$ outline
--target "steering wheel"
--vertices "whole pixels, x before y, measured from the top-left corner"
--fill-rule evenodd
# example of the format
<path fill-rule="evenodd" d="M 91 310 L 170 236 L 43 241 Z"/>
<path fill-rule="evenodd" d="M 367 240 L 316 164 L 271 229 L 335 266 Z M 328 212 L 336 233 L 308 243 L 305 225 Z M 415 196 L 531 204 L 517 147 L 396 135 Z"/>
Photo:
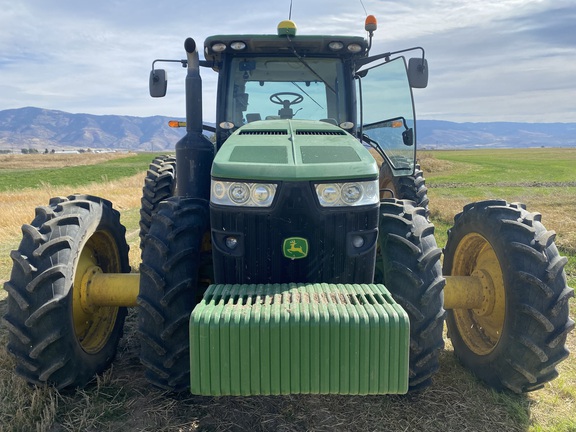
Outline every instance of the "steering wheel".
<path fill-rule="evenodd" d="M 290 92 L 279 92 L 271 95 L 269 99 L 273 103 L 281 105 L 286 109 L 292 105 L 301 103 L 303 101 L 303 97 L 301 94 Z M 280 96 L 290 96 L 294 98 L 291 100 L 283 100 Z"/>

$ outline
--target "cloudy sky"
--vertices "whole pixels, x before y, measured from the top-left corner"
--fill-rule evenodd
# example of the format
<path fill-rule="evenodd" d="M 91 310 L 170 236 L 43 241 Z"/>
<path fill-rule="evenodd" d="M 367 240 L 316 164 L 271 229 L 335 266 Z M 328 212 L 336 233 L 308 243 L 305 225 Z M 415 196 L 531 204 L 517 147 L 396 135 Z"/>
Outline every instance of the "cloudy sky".
<path fill-rule="evenodd" d="M 183 40 L 191 35 L 200 45 L 209 34 L 274 33 L 279 21 L 288 18 L 290 0 L 174 0 L 163 2 L 144 0 L 105 0 L 98 2 L 67 0 L 0 0 L 0 110 L 30 106 L 80 113 L 144 116 L 157 115 L 184 116 L 183 83 L 185 72 L 178 64 L 166 65 L 170 81 L 167 96 L 161 100 L 148 97 L 148 76 L 153 60 L 159 58 L 184 59 Z M 362 0 L 366 11 L 379 19 L 372 54 L 423 45 L 429 62 L 430 79 L 428 88 L 414 90 L 418 118 L 457 121 L 576 122 L 576 0 L 406 0 L 400 1 Z M 297 23 L 299 34 L 327 34 L 364 35 L 363 25 L 366 14 L 360 0 L 293 0 L 292 19 Z M 215 73 L 203 69 L 205 119 L 214 120 Z"/>

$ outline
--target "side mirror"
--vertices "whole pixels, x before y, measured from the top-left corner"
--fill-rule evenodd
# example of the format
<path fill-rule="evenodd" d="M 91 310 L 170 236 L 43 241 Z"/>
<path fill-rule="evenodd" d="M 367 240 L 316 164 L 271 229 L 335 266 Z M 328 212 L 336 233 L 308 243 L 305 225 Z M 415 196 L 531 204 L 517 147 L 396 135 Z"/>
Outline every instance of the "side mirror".
<path fill-rule="evenodd" d="M 150 72 L 149 85 L 149 91 L 151 97 L 163 97 L 166 95 L 167 87 L 167 78 L 166 71 L 162 69 L 154 69 Z"/>
<path fill-rule="evenodd" d="M 409 128 L 402 132 L 403 145 L 407 146 L 412 146 L 414 143 L 414 133 L 412 128 Z"/>
<path fill-rule="evenodd" d="M 426 88 L 428 83 L 428 67 L 427 60 L 420 57 L 418 58 L 410 58 L 408 66 L 408 75 L 409 83 L 412 88 Z"/>

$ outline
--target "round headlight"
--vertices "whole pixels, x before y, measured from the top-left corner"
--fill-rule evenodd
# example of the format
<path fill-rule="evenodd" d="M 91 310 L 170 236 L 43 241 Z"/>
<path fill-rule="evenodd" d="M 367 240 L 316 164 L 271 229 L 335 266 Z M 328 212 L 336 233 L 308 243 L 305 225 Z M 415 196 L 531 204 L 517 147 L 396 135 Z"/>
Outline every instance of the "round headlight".
<path fill-rule="evenodd" d="M 352 238 L 352 244 L 355 248 L 359 248 L 363 246 L 365 242 L 363 237 L 359 235 L 357 235 Z"/>
<path fill-rule="evenodd" d="M 238 244 L 238 240 L 236 237 L 230 236 L 228 237 L 226 237 L 225 242 L 226 246 L 231 250 L 235 250 L 237 248 Z"/>
<path fill-rule="evenodd" d="M 333 204 L 337 202 L 340 194 L 338 186 L 334 184 L 321 184 L 317 186 L 318 195 L 321 205 L 329 205 Z"/>
<path fill-rule="evenodd" d="M 347 204 L 353 204 L 357 202 L 362 198 L 363 192 L 362 187 L 358 184 L 351 183 L 343 184 L 342 191 L 342 201 Z"/>
<path fill-rule="evenodd" d="M 237 204 L 242 204 L 248 201 L 250 197 L 250 191 L 247 185 L 242 183 L 235 183 L 230 186 L 229 193 L 229 197 L 231 201 Z"/>
<path fill-rule="evenodd" d="M 226 192 L 226 188 L 224 184 L 223 183 L 218 181 L 213 183 L 212 190 L 213 194 L 216 198 L 221 199 L 223 198 Z"/>
<path fill-rule="evenodd" d="M 273 198 L 273 192 L 270 186 L 265 184 L 257 184 L 253 187 L 252 194 L 252 199 L 255 204 L 260 206 L 264 206 L 269 205 Z"/>
<path fill-rule="evenodd" d="M 379 198 L 379 186 L 377 182 L 365 182 L 364 184 L 363 182 L 364 199 L 369 201 L 370 202 L 378 202 Z"/>

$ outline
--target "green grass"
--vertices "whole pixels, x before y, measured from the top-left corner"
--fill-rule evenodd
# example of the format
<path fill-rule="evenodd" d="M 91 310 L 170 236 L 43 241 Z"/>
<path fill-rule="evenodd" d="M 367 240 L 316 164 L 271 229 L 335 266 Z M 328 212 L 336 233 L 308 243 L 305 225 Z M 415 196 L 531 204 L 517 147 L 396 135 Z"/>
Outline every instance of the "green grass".
<path fill-rule="evenodd" d="M 529 211 L 542 213 L 544 226 L 557 232 L 557 244 L 564 251 L 572 255 L 576 254 L 576 181 L 575 177 L 576 149 L 564 149 L 481 150 L 467 151 L 445 151 L 425 152 L 420 155 L 420 162 L 424 171 L 429 189 L 430 207 L 433 216 L 451 224 L 454 214 L 461 210 L 462 205 L 468 202 L 491 199 L 504 199 L 510 202 L 521 202 L 526 204 Z"/>
<path fill-rule="evenodd" d="M 93 182 L 110 181 L 131 176 L 146 170 L 153 157 L 149 152 L 137 155 L 114 159 L 100 164 L 54 168 L 28 169 L 0 169 L 0 191 L 19 190 L 25 188 L 37 188 L 45 184 L 49 184 L 53 186 L 82 186 Z"/>
<path fill-rule="evenodd" d="M 575 171 L 576 161 L 576 149 L 517 149 L 512 150 L 452 151 L 442 151 L 434 152 L 434 158 L 455 163 L 461 166 L 442 174 L 426 173 L 427 180 L 439 183 L 446 182 L 494 184 L 569 183 L 576 187 Z"/>

